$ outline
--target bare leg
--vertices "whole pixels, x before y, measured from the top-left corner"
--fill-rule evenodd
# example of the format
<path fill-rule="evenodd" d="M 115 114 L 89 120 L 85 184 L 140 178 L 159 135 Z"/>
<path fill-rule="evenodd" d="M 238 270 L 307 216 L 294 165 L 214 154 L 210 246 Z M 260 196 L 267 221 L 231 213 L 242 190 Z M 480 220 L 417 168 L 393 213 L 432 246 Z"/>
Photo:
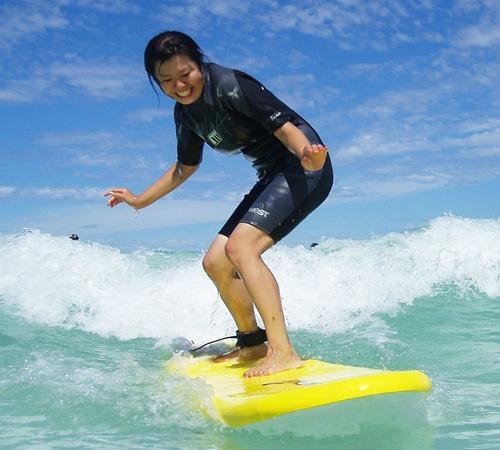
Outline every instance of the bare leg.
<path fill-rule="evenodd" d="M 228 238 L 219 234 L 213 242 L 203 260 L 203 267 L 216 286 L 225 304 L 235 321 L 238 330 L 242 332 L 257 330 L 257 324 L 252 299 L 235 268 L 226 255 L 225 248 Z M 238 349 L 225 355 L 222 355 L 215 358 L 216 363 L 230 358 L 238 357 L 241 360 L 253 360 L 261 358 L 265 356 L 267 352 L 267 348 L 266 343 L 258 346 Z"/>
<path fill-rule="evenodd" d="M 237 270 L 250 296 L 257 308 L 265 324 L 269 344 L 266 357 L 245 373 L 246 378 L 266 375 L 301 366 L 301 362 L 289 340 L 283 313 L 278 284 L 274 276 L 261 258 L 262 253 L 274 244 L 273 239 L 264 232 L 249 224 L 240 223 L 232 233 L 225 246 L 226 255 Z"/>

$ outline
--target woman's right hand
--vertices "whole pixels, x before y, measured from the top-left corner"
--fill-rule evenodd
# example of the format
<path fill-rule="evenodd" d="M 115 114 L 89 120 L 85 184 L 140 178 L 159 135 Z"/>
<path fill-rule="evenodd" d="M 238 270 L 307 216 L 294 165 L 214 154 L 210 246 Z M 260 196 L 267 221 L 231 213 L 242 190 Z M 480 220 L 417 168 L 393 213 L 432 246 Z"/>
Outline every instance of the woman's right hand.
<path fill-rule="evenodd" d="M 109 207 L 113 207 L 122 202 L 126 203 L 130 206 L 137 209 L 140 207 L 139 202 L 137 196 L 127 189 L 125 188 L 113 188 L 104 194 L 104 196 L 109 198 L 107 203 Z"/>
<path fill-rule="evenodd" d="M 301 160 L 301 163 L 304 169 L 310 171 L 314 171 L 322 169 L 325 163 L 327 156 L 328 148 L 320 144 L 312 144 L 304 147 Z"/>

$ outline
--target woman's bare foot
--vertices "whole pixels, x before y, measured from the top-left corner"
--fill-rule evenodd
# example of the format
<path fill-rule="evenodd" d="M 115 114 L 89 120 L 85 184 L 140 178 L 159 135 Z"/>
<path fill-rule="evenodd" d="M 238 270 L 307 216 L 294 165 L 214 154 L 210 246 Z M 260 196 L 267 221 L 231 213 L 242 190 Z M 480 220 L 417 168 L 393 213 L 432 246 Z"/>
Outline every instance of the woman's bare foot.
<path fill-rule="evenodd" d="M 264 343 L 259 345 L 251 347 L 238 348 L 225 354 L 217 356 L 213 359 L 214 363 L 223 362 L 230 359 L 238 358 L 238 361 L 252 361 L 263 358 L 268 354 L 267 345 Z"/>
<path fill-rule="evenodd" d="M 270 375 L 281 371 L 298 368 L 302 366 L 302 361 L 293 350 L 289 352 L 280 351 L 269 348 L 266 357 L 260 361 L 253 367 L 249 369 L 244 373 L 244 377 L 249 378 Z"/>

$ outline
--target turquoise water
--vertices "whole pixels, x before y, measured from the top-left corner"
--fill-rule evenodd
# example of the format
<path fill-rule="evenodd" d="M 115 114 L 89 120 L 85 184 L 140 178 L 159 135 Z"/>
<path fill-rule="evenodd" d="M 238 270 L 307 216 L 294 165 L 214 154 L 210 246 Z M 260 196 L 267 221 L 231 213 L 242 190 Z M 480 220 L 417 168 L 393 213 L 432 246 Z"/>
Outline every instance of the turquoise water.
<path fill-rule="evenodd" d="M 325 239 L 315 248 L 277 246 L 265 256 L 280 282 L 285 310 L 294 343 L 302 356 L 360 366 L 394 369 L 422 369 L 433 379 L 434 389 L 427 398 L 399 397 L 362 400 L 339 406 L 333 421 L 323 423 L 321 416 L 288 428 L 226 429 L 208 420 L 187 401 L 191 392 L 200 386 L 166 373 L 162 363 L 187 346 L 185 337 L 199 344 L 235 330 L 214 289 L 201 269 L 202 253 L 141 250 L 130 252 L 33 231 L 0 236 L 0 448 L 181 449 L 500 449 L 500 220 L 475 220 L 448 216 L 435 219 L 426 228 L 358 241 Z"/>

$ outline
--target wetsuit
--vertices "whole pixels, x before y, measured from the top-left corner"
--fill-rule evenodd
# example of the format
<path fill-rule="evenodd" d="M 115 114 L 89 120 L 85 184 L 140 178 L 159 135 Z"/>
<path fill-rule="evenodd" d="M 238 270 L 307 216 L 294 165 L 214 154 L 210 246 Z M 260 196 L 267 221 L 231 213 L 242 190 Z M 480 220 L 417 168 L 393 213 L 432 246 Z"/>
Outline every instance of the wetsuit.
<path fill-rule="evenodd" d="M 177 150 L 179 162 L 186 165 L 197 165 L 201 163 L 204 143 L 223 153 L 241 153 L 251 161 L 260 179 L 242 201 L 220 231 L 222 235 L 229 236 L 239 222 L 249 223 L 265 231 L 277 242 L 285 236 L 327 197 L 333 182 L 333 174 L 329 156 L 320 171 L 305 171 L 298 158 L 272 134 L 288 121 L 302 130 L 312 144 L 322 144 L 318 134 L 304 119 L 277 98 L 256 80 L 247 74 L 212 63 L 203 63 L 204 88 L 199 100 L 186 106 L 176 102 L 174 113 L 178 141 Z"/>

